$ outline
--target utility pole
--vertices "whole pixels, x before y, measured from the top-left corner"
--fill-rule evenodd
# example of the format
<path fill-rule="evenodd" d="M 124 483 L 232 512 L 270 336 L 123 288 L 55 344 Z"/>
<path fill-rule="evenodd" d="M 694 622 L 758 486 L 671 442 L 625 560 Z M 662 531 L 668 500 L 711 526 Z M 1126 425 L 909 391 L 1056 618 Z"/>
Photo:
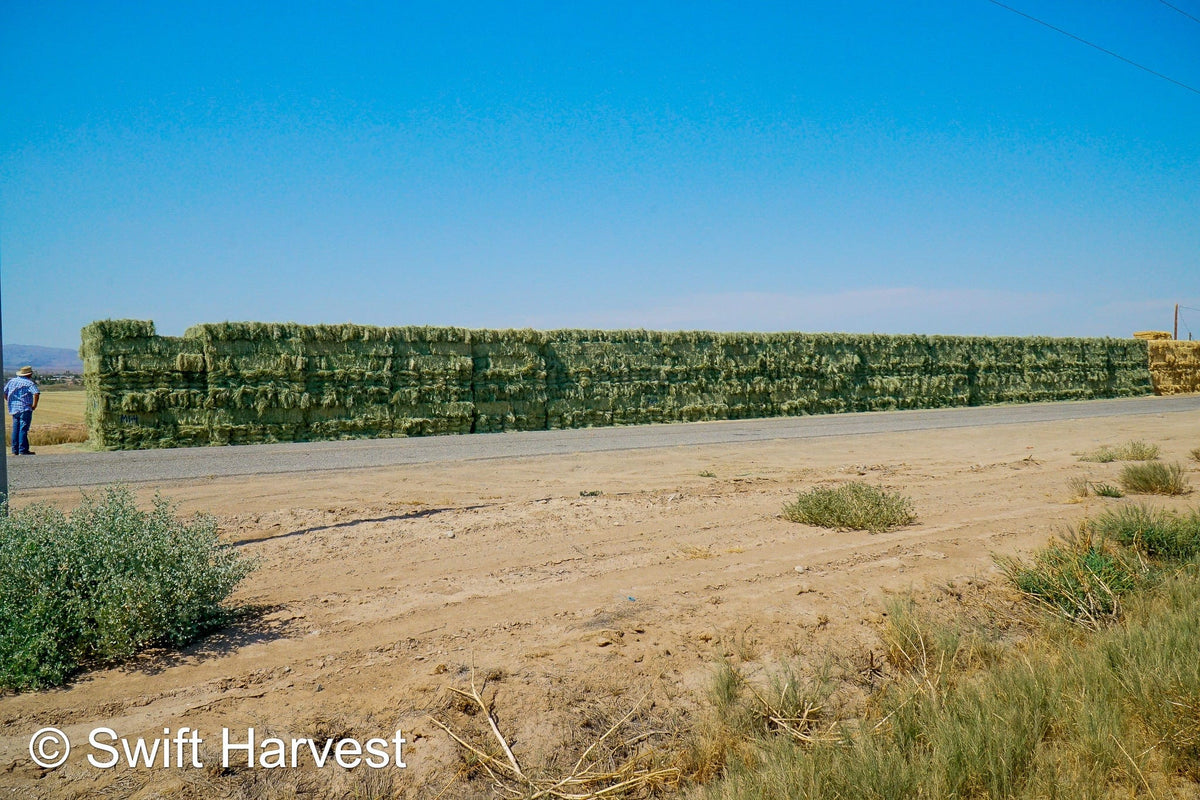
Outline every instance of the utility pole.
<path fill-rule="evenodd" d="M 8 509 L 8 499 L 9 493 L 7 467 L 7 434 L 5 413 L 7 409 L 0 409 L 0 447 L 4 447 L 0 454 L 0 505 L 0 513 L 6 514 Z M 0 381 L 3 381 L 3 347 L 2 324 L 2 311 L 0 311 Z"/>
<path fill-rule="evenodd" d="M 1173 338 L 1178 341 L 1178 331 L 1179 309 L 1179 305 L 1180 304 L 1176 303 L 1174 309 L 1174 321 Z"/>

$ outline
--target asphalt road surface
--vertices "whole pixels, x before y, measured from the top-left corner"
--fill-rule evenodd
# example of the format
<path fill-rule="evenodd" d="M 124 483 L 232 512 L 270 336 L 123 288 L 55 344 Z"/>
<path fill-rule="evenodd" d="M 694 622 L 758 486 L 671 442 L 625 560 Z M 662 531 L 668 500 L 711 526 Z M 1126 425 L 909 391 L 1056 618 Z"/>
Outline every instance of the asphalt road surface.
<path fill-rule="evenodd" d="M 57 454 L 8 458 L 10 491 L 57 487 L 80 487 L 111 483 L 141 483 L 242 475 L 258 475 L 578 453 L 764 441 L 1030 423 L 1134 415 L 1167 414 L 1200 410 L 1200 395 L 863 413 L 621 427 L 409 438 Z"/>

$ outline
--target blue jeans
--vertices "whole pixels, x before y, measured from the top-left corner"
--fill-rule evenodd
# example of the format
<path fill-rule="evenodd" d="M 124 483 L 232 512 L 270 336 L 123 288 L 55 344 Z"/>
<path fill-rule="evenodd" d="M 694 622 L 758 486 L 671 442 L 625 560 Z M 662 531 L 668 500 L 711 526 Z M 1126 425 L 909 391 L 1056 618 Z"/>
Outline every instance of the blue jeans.
<path fill-rule="evenodd" d="M 29 452 L 28 434 L 31 423 L 33 410 L 26 410 L 12 414 L 12 454 L 23 454 Z"/>

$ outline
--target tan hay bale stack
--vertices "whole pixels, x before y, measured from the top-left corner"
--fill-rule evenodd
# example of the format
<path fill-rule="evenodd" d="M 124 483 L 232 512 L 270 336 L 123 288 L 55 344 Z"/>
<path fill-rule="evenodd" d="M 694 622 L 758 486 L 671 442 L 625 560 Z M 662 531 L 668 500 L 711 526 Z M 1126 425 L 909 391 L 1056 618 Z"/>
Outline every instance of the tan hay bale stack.
<path fill-rule="evenodd" d="M 1193 341 L 1149 340 L 1149 362 L 1155 393 L 1161 395 L 1183 394 L 1200 392 L 1200 342 Z"/>

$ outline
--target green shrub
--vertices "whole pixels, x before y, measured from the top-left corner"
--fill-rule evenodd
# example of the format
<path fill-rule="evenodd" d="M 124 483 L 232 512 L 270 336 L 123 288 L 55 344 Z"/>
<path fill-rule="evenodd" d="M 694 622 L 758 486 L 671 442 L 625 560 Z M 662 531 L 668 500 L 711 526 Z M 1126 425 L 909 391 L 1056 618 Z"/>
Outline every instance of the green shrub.
<path fill-rule="evenodd" d="M 856 482 L 833 488 L 817 488 L 799 495 L 796 501 L 783 507 L 784 517 L 791 521 L 842 530 L 865 530 L 871 532 L 881 532 L 913 522 L 916 518 L 909 499 L 899 494 L 888 492 L 870 485 Z"/>
<path fill-rule="evenodd" d="M 1148 568 L 1131 554 L 1113 547 L 1101 536 L 1094 536 L 1086 528 L 1059 538 L 1034 554 L 1031 561 L 1008 557 L 997 558 L 997 563 L 1003 573 L 1022 594 L 1070 620 L 1094 626 L 1113 620 L 1119 615 L 1119 597 L 1144 584 L 1149 574 Z"/>
<path fill-rule="evenodd" d="M 1079 456 L 1079 461 L 1102 463 L 1108 463 L 1119 460 L 1115 449 L 1110 446 L 1105 445 L 1095 450 L 1086 452 Z"/>
<path fill-rule="evenodd" d="M 129 490 L 115 487 L 85 498 L 70 515 L 48 505 L 37 505 L 0 517 L 0 687 L 22 689 L 59 685 L 84 665 L 125 659 L 151 645 L 181 646 L 228 620 L 231 612 L 221 604 L 253 567 L 251 562 L 218 541 L 214 519 L 200 516 L 188 521 L 176 518 L 172 504 L 157 497 L 150 512 L 139 511 Z"/>
<path fill-rule="evenodd" d="M 1079 456 L 1081 461 L 1107 463 L 1115 461 L 1148 461 L 1156 459 L 1159 454 L 1158 446 L 1150 443 L 1134 440 L 1115 447 L 1106 445 Z"/>
<path fill-rule="evenodd" d="M 1177 463 L 1168 465 L 1156 462 L 1149 462 L 1140 464 L 1131 464 L 1124 467 L 1121 472 L 1119 478 L 1122 487 L 1128 492 L 1140 494 L 1153 494 L 1176 495 L 1183 494 L 1189 491 L 1188 482 L 1182 466 Z"/>
<path fill-rule="evenodd" d="M 1091 522 L 1092 528 L 1100 534 L 1118 541 L 1122 544 L 1136 549 L 1149 557 L 1173 561 L 1187 561 L 1200 555 L 1200 509 L 1184 514 L 1179 514 L 1165 510 L 1155 510 L 1139 505 L 1125 505 L 1100 515 Z"/>
<path fill-rule="evenodd" d="M 1119 498 L 1124 497 L 1124 493 L 1119 487 L 1105 483 L 1094 483 L 1082 477 L 1073 477 L 1068 480 L 1068 487 L 1072 501 L 1081 499 L 1093 494 L 1100 497 Z"/>

